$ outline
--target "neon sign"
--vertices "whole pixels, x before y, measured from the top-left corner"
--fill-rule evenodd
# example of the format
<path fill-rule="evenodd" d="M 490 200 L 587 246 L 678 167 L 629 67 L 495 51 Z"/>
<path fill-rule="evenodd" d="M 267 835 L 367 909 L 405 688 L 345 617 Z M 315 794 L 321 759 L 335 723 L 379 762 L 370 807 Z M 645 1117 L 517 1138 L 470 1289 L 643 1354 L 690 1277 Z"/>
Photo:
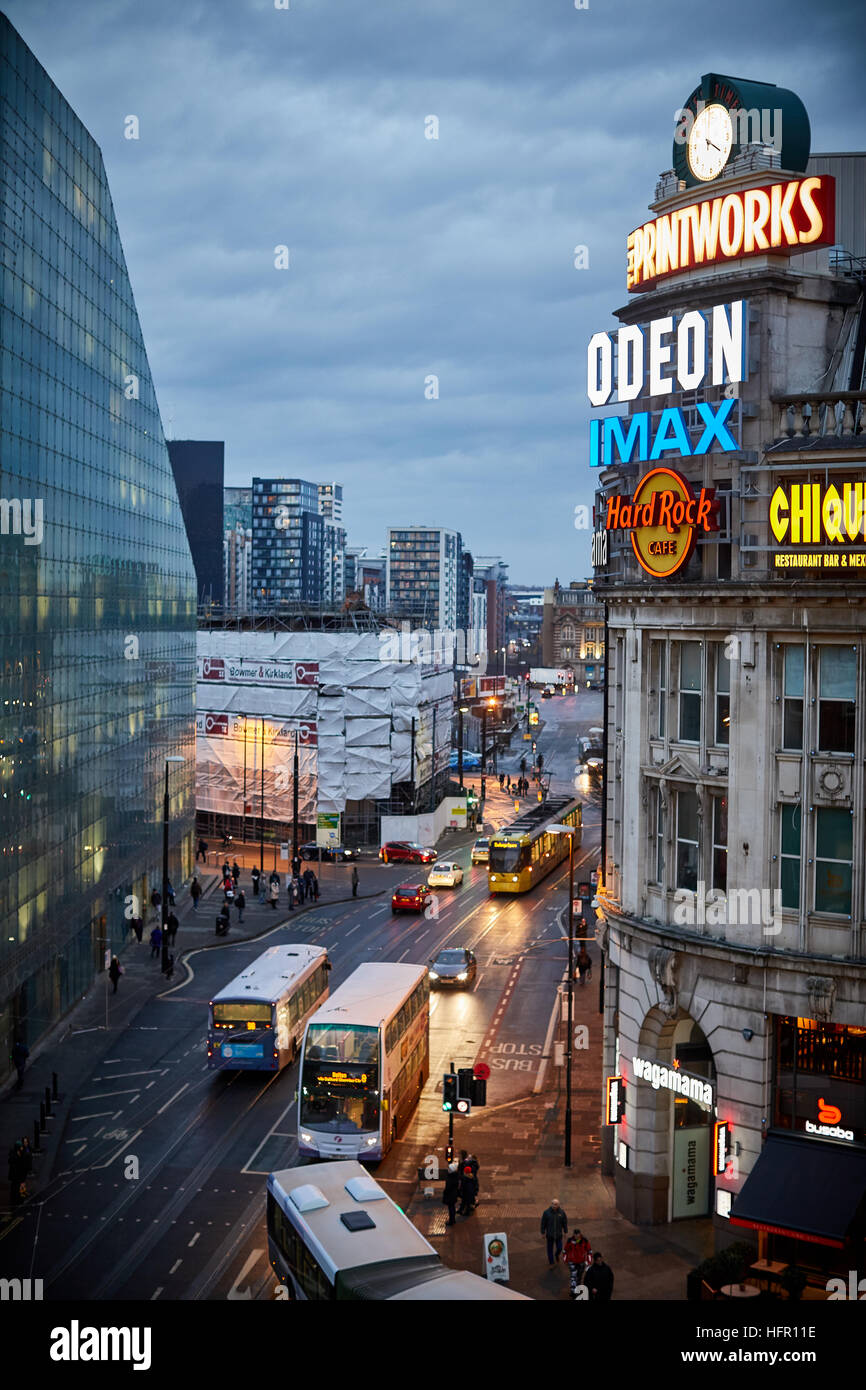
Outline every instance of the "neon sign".
<path fill-rule="evenodd" d="M 615 1125 L 621 1123 L 625 1112 L 625 1090 L 622 1076 L 612 1076 L 607 1078 L 606 1085 L 606 1124 Z"/>
<path fill-rule="evenodd" d="M 590 467 L 611 466 L 615 463 L 614 448 L 623 463 L 654 461 L 669 453 L 685 457 L 708 454 L 716 443 L 723 452 L 737 451 L 740 446 L 728 428 L 726 422 L 736 403 L 734 399 L 724 399 L 717 408 L 702 401 L 694 406 L 703 424 L 702 433 L 694 441 L 689 430 L 684 412 L 679 406 L 663 409 L 650 446 L 650 431 L 651 417 L 649 412 L 637 412 L 626 418 L 611 417 L 590 421 Z"/>
<path fill-rule="evenodd" d="M 587 352 L 587 394 L 591 405 L 598 407 L 608 404 L 615 390 L 617 401 L 630 401 L 643 394 L 653 397 L 670 394 L 676 389 L 687 391 L 699 390 L 705 383 L 714 386 L 745 381 L 747 374 L 746 349 L 746 300 L 717 305 L 706 312 L 691 310 L 678 317 L 667 316 L 651 320 L 645 330 L 638 325 L 622 326 L 616 333 L 598 332 L 589 341 Z"/>
<path fill-rule="evenodd" d="M 727 1166 L 727 1157 L 730 1144 L 730 1127 L 728 1121 L 717 1121 L 714 1126 L 713 1167 L 714 1174 L 719 1175 L 725 1173 Z"/>
<path fill-rule="evenodd" d="M 712 1085 L 708 1082 L 696 1077 L 688 1075 L 677 1068 L 650 1062 L 634 1056 L 632 1062 L 635 1077 L 649 1081 L 655 1091 L 661 1087 L 671 1090 L 692 1100 L 705 1108 L 711 1108 L 714 1102 Z"/>
<path fill-rule="evenodd" d="M 729 261 L 764 253 L 786 255 L 835 243 L 835 179 L 830 175 L 788 181 L 705 199 L 647 221 L 627 237 L 627 288 L 634 293 L 651 287 L 668 276 L 718 262 Z"/>

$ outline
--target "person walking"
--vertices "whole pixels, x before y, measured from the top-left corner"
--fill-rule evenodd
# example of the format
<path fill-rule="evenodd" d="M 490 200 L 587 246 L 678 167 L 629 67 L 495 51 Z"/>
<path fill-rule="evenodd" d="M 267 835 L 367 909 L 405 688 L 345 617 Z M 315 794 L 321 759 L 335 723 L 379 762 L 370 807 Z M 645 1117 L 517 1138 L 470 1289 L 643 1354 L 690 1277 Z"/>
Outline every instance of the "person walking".
<path fill-rule="evenodd" d="M 358 897 L 359 877 L 357 865 L 353 865 L 351 877 L 352 893 L 353 898 Z"/>
<path fill-rule="evenodd" d="M 583 1281 L 589 1291 L 589 1300 L 598 1302 L 611 1300 L 614 1281 L 613 1271 L 604 1261 L 601 1252 L 595 1251 L 592 1255 L 592 1261 Z"/>
<path fill-rule="evenodd" d="M 158 918 L 160 910 L 162 899 L 160 891 L 154 888 L 150 896 L 151 904 Z"/>
<path fill-rule="evenodd" d="M 311 886 L 314 901 L 318 901 L 319 895 L 319 881 L 316 874 L 312 872 L 311 881 Z"/>
<path fill-rule="evenodd" d="M 303 904 L 306 894 L 306 885 L 303 878 L 302 878 L 300 874 L 294 876 L 293 882 L 296 886 L 299 904 Z"/>
<path fill-rule="evenodd" d="M 272 909 L 276 908 L 279 895 L 279 880 L 272 875 L 269 886 L 269 904 Z"/>
<path fill-rule="evenodd" d="M 201 898 L 203 889 L 196 875 L 190 885 L 190 895 L 192 900 L 194 912 L 197 911 L 199 899 Z"/>
<path fill-rule="evenodd" d="M 175 895 L 173 887 L 170 880 L 167 880 L 166 885 L 167 891 L 168 905 L 173 907 L 175 904 Z"/>
<path fill-rule="evenodd" d="M 236 889 L 240 876 L 240 868 L 235 859 L 231 867 L 231 873 Z"/>
<path fill-rule="evenodd" d="M 225 935 L 229 929 L 230 921 L 230 914 L 228 904 L 224 901 L 220 913 L 216 919 L 216 935 Z"/>
<path fill-rule="evenodd" d="M 29 1050 L 19 1038 L 13 1045 L 12 1054 L 12 1060 L 17 1073 L 17 1081 L 14 1089 L 19 1092 L 23 1086 L 23 1081 Z"/>
<path fill-rule="evenodd" d="M 178 929 L 179 925 L 179 920 L 174 911 L 170 911 L 166 923 L 166 932 L 168 945 L 173 947 Z"/>
<path fill-rule="evenodd" d="M 224 884 L 226 880 L 231 878 L 231 867 L 227 858 L 226 858 L 222 867 L 222 877 Z"/>
<path fill-rule="evenodd" d="M 245 892 L 242 888 L 238 893 L 236 899 L 236 904 L 238 912 L 238 917 L 239 923 L 243 923 L 243 914 L 246 904 Z"/>
<path fill-rule="evenodd" d="M 584 987 L 587 976 L 591 976 L 592 960 L 586 948 L 585 944 L 582 943 L 576 959 L 576 973 L 579 978 L 580 985 Z M 585 926 L 585 919 L 581 918 L 578 924 Z"/>
<path fill-rule="evenodd" d="M 150 934 L 151 948 L 151 959 L 160 955 L 162 946 L 162 929 L 157 925 L 152 930 Z"/>
<path fill-rule="evenodd" d="M 577 1228 L 566 1242 L 564 1249 L 564 1257 L 569 1266 L 572 1295 L 576 1290 L 577 1286 L 580 1282 L 591 1259 L 591 1251 L 589 1242 Z"/>
<path fill-rule="evenodd" d="M 109 977 L 113 984 L 113 993 L 116 993 L 120 976 L 124 972 L 117 956 L 113 954 L 108 972 Z"/>
<path fill-rule="evenodd" d="M 208 844 L 203 838 L 199 838 L 196 855 L 196 862 L 201 858 L 202 862 L 206 864 L 207 860 Z"/>
<path fill-rule="evenodd" d="M 308 899 L 312 900 L 313 896 L 313 886 L 314 874 L 312 869 L 308 867 L 303 873 L 302 878 L 304 887 L 305 895 Z"/>
<path fill-rule="evenodd" d="M 461 1202 L 460 1215 L 468 1216 L 477 1204 L 477 1199 L 479 1184 L 473 1173 L 471 1165 L 467 1162 L 460 1175 L 459 1190 Z"/>
<path fill-rule="evenodd" d="M 499 772 L 499 781 L 500 789 L 502 790 L 504 786 L 504 780 L 505 776 L 504 772 Z"/>
<path fill-rule="evenodd" d="M 131 925 L 137 941 L 140 945 L 143 939 L 144 922 L 140 915 L 138 915 L 131 919 Z"/>
<path fill-rule="evenodd" d="M 259 895 L 260 875 L 259 868 L 254 866 L 251 872 L 252 887 L 255 899 L 258 899 Z"/>
<path fill-rule="evenodd" d="M 448 1165 L 442 1200 L 448 1209 L 448 1217 L 447 1226 L 454 1226 L 456 1222 L 456 1208 L 460 1193 L 460 1176 L 458 1162 L 453 1162 Z"/>
<path fill-rule="evenodd" d="M 546 1238 L 549 1267 L 553 1267 L 562 1252 L 564 1235 L 568 1228 L 567 1216 L 560 1203 L 559 1198 L 553 1198 L 549 1207 L 542 1213 L 541 1224 L 541 1235 Z"/>

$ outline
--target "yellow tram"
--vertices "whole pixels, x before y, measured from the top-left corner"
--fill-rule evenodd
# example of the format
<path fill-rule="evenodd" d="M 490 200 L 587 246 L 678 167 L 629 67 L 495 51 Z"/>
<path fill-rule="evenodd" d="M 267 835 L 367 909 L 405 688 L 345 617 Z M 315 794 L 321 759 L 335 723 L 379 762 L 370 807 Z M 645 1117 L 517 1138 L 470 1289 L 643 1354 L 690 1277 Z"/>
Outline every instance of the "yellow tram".
<path fill-rule="evenodd" d="M 575 851 L 581 843 L 582 829 L 582 802 L 564 797 L 552 797 L 528 810 L 508 826 L 499 831 L 490 841 L 488 868 L 488 885 L 491 893 L 520 893 L 530 890 L 568 856 L 570 836 L 552 832 L 547 828 L 554 823 L 574 826 Z"/>

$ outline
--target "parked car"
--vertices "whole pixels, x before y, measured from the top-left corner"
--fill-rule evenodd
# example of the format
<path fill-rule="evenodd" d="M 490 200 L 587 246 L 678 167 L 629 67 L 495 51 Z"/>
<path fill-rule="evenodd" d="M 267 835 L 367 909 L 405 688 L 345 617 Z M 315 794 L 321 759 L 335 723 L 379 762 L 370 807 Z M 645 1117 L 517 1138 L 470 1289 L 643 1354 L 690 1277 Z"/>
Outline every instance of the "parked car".
<path fill-rule="evenodd" d="M 428 969 L 428 980 L 432 987 L 451 987 L 464 988 L 473 984 L 477 974 L 477 963 L 474 954 L 467 948 L 447 948 L 440 951 L 438 956 L 431 960 Z"/>
<path fill-rule="evenodd" d="M 314 842 L 309 842 L 299 846 L 298 854 L 302 860 L 317 860 L 321 849 L 322 862 L 344 862 L 358 859 L 361 853 L 359 849 L 352 849 L 345 846 L 319 846 Z"/>
<path fill-rule="evenodd" d="M 479 863 L 487 863 L 489 859 L 489 839 L 485 837 L 476 839 L 474 843 L 471 852 L 471 862 L 473 866 Z"/>
<path fill-rule="evenodd" d="M 427 848 L 415 842 L 385 842 L 379 852 L 379 858 L 384 862 L 434 863 L 437 857 L 434 849 Z"/>
<path fill-rule="evenodd" d="M 392 896 L 392 913 L 407 911 L 423 912 L 432 899 L 432 895 L 426 884 L 413 882 L 401 884 L 394 892 Z"/>
<path fill-rule="evenodd" d="M 459 863 L 451 861 L 442 861 L 436 863 L 430 871 L 427 882 L 429 887 L 455 887 L 461 885 L 463 881 L 463 870 Z"/>
<path fill-rule="evenodd" d="M 480 767 L 481 763 L 481 758 L 479 753 L 464 748 L 463 753 L 463 765 L 464 769 L 474 769 Z M 449 764 L 452 769 L 457 768 L 459 764 L 459 750 L 451 750 Z"/>

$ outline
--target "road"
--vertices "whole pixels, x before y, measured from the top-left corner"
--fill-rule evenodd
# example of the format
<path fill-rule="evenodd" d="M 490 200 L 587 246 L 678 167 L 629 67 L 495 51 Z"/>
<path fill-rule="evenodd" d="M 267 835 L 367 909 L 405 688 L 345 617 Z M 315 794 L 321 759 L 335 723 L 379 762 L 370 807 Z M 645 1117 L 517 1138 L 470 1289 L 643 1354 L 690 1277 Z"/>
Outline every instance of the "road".
<path fill-rule="evenodd" d="M 437 892 L 431 917 L 392 916 L 389 897 L 328 906 L 273 927 L 258 939 L 190 953 L 175 985 L 147 1003 L 79 1091 L 68 1120 L 53 1181 L 2 1240 L 4 1265 L 43 1279 L 46 1299 L 153 1300 L 274 1297 L 263 1219 L 266 1174 L 296 1162 L 296 1066 L 274 1076 L 209 1071 L 205 1050 L 208 999 L 268 946 L 296 940 L 326 945 L 333 964 L 332 990 L 364 960 L 426 962 L 444 945 L 468 945 L 479 959 L 474 991 L 431 996 L 430 1078 L 411 1123 L 376 1172 L 380 1180 L 404 1191 L 424 1154 L 443 1150 L 445 1128 L 440 1096 L 442 1071 L 484 1059 L 492 1066 L 487 1103 L 498 1104 L 531 1090 L 537 1077 L 553 1001 L 567 955 L 556 918 L 567 897 L 563 873 L 552 876 L 531 895 L 516 899 L 489 896 L 484 866 L 471 867 L 466 846 L 446 852 L 466 868 L 462 887 Z M 583 694 L 544 701 L 539 745 L 557 791 L 574 787 L 574 740 L 599 718 L 600 695 Z M 599 813 L 586 785 L 585 831 L 576 866 L 586 875 L 597 859 Z M 495 819 L 507 820 L 509 804 L 497 787 L 489 801 L 501 803 Z M 504 765 L 515 773 L 525 745 L 516 742 Z M 394 884 L 408 876 L 395 865 Z"/>

